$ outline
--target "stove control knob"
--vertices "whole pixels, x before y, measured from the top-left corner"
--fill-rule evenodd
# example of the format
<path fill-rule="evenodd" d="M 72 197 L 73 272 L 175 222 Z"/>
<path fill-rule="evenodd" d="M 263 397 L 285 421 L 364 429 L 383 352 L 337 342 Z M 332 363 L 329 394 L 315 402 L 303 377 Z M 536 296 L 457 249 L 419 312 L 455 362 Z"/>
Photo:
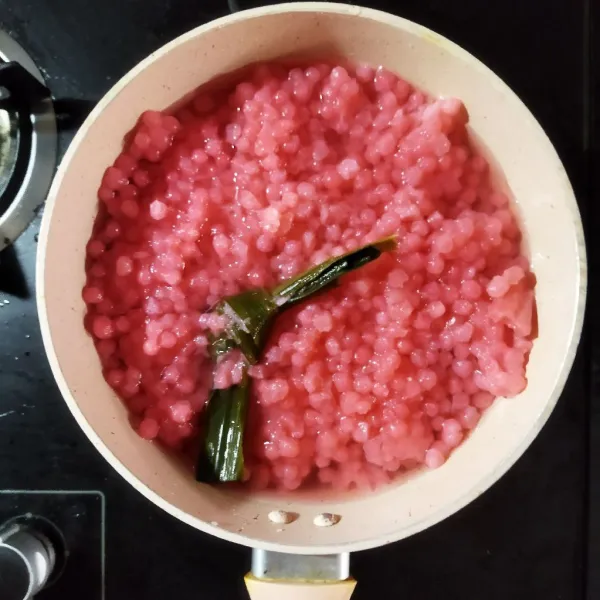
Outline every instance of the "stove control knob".
<path fill-rule="evenodd" d="M 0 527 L 0 600 L 30 600 L 45 586 L 51 576 L 55 566 L 56 554 L 53 546 L 49 539 L 30 525 L 17 521 L 13 521 Z"/>

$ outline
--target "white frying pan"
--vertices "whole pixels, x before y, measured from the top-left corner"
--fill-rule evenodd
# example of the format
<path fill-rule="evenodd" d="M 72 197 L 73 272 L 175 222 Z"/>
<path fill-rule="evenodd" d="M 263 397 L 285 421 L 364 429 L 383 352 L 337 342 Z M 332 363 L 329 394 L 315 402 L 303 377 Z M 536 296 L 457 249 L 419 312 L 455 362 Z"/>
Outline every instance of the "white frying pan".
<path fill-rule="evenodd" d="M 464 50 L 436 34 L 404 19 L 355 6 L 320 3 L 301 3 L 266 7 L 225 17 L 187 33 L 145 59 L 112 88 L 86 120 L 66 154 L 50 192 L 40 236 L 38 262 L 38 298 L 42 332 L 52 369 L 66 402 L 90 440 L 117 471 L 152 502 L 192 526 L 223 539 L 254 547 L 254 576 L 247 583 L 254 598 L 306 598 L 309 594 L 328 600 L 349 598 L 353 582 L 331 583 L 348 578 L 347 553 L 394 542 L 439 522 L 473 500 L 504 474 L 530 444 L 548 418 L 564 386 L 580 337 L 586 288 L 586 260 L 580 215 L 567 175 L 551 143 L 526 107 L 498 77 Z M 82 325 L 85 245 L 89 238 L 97 207 L 96 191 L 104 169 L 118 155 L 124 134 L 130 130 L 143 110 L 165 108 L 214 77 L 259 60 L 269 60 L 292 54 L 313 55 L 323 58 L 334 54 L 382 65 L 434 95 L 458 96 L 469 108 L 471 128 L 498 162 L 516 203 L 535 275 L 539 330 L 528 364 L 528 388 L 517 398 L 496 401 L 470 436 L 440 469 L 421 472 L 383 491 L 342 500 L 287 498 L 236 493 L 196 483 L 190 473 L 154 445 L 143 440 L 130 428 L 124 406 L 104 381 L 94 346 Z M 273 509 L 297 513 L 298 518 L 290 524 L 275 524 L 267 517 Z M 318 528 L 312 520 L 323 512 L 340 516 L 338 524 Z M 290 560 L 271 552 L 333 556 Z"/>

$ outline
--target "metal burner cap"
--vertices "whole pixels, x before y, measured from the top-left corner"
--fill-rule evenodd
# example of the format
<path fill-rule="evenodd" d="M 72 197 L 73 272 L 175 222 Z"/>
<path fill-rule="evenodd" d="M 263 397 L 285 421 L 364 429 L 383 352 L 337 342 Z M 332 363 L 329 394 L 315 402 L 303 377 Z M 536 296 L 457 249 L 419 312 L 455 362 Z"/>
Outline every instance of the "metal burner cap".
<path fill-rule="evenodd" d="M 43 76 L 25 50 L 4 32 L 0 31 L 0 250 L 13 242 L 25 229 L 34 218 L 38 207 L 44 202 L 54 173 L 57 155 L 57 131 L 55 114 L 50 92 L 44 84 Z"/>

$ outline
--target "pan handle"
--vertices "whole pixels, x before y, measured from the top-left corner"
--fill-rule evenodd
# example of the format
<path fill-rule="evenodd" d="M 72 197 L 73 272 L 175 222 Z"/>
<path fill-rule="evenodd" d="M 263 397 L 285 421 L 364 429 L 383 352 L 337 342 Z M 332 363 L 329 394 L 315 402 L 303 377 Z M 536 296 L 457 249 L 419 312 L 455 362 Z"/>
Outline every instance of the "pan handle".
<path fill-rule="evenodd" d="M 287 581 L 281 580 L 259 579 L 250 574 L 245 577 L 245 583 L 251 600 L 349 600 L 356 586 L 356 581 L 352 579 L 341 581 L 307 581 L 291 580 Z"/>
<path fill-rule="evenodd" d="M 349 600 L 357 582 L 349 576 L 349 553 L 326 555 L 299 555 L 254 549 L 252 555 L 252 571 L 244 578 L 251 600 Z"/>

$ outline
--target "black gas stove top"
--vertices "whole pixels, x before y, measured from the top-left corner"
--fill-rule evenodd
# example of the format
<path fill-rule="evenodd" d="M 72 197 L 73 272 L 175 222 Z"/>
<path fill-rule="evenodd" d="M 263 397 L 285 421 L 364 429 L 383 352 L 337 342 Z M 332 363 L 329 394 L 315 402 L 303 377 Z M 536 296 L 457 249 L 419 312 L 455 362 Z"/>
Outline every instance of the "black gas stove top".
<path fill-rule="evenodd" d="M 241 577 L 249 567 L 250 551 L 196 532 L 155 507 L 121 479 L 98 454 L 73 420 L 55 385 L 42 347 L 34 298 L 34 265 L 41 208 L 24 234 L 0 253 L 0 523 L 28 512 L 49 519 L 60 529 L 68 554 L 56 581 L 37 596 L 42 600 L 97 600 L 187 598 L 230 600 L 247 598 Z M 355 599 L 395 598 L 487 600 L 590 600 L 600 598 L 600 573 L 592 567 L 600 558 L 600 519 L 592 509 L 600 503 L 600 413 L 590 402 L 591 333 L 589 329 L 562 397 L 548 424 L 527 452 L 501 481 L 468 507 L 437 526 L 397 544 L 352 556 L 352 571 L 359 582 Z M 592 177 L 591 160 L 600 129 L 593 119 L 593 98 L 600 99 L 600 78 L 593 80 L 591 49 L 600 50 L 592 22 L 600 23 L 591 0 L 527 0 L 483 3 L 479 0 L 408 0 L 401 2 L 374 0 L 365 4 L 415 20 L 456 41 L 490 66 L 521 96 L 549 134 L 567 168 L 588 228 L 594 213 L 591 193 L 599 191 L 600 176 Z M 248 0 L 86 0 L 0 0 L 0 28 L 27 51 L 41 72 L 55 100 L 60 157 L 76 129 L 93 105 L 122 75 L 153 50 L 183 32 L 237 8 L 250 8 Z"/>

